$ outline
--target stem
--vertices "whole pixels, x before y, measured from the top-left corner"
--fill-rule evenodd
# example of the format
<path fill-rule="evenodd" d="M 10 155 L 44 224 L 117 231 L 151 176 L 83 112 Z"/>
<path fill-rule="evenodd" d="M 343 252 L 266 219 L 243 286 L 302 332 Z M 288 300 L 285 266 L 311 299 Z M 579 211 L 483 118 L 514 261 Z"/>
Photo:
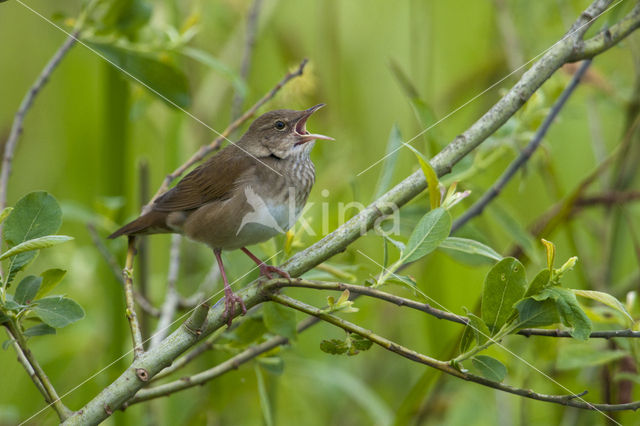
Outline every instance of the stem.
<path fill-rule="evenodd" d="M 133 292 L 133 263 L 135 255 L 135 239 L 130 237 L 127 253 L 125 267 L 123 272 L 126 308 L 126 314 L 130 327 L 134 353 L 134 359 L 139 357 L 144 353 L 141 332 L 136 313 Z"/>
<path fill-rule="evenodd" d="M 43 395 L 47 403 L 53 406 L 53 407 L 62 422 L 74 413 L 64 405 L 60 399 L 53 385 L 44 371 L 28 348 L 26 340 L 24 336 L 19 329 L 19 327 L 12 319 L 5 325 L 9 334 L 14 340 L 14 345 L 18 347 L 16 349 L 19 359 L 34 382 Z M 39 386 L 36 380 L 41 384 Z"/>

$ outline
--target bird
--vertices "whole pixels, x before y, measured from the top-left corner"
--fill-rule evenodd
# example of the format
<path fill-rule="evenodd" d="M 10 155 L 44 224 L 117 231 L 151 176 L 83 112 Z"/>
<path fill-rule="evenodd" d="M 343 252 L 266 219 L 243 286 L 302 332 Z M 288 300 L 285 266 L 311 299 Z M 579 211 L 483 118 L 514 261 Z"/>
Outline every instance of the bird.
<path fill-rule="evenodd" d="M 306 125 L 308 118 L 325 104 L 319 104 L 305 110 L 280 109 L 267 112 L 256 118 L 237 142 L 230 144 L 189 173 L 172 188 L 158 197 L 142 215 L 114 232 L 108 238 L 112 239 L 123 235 L 132 236 L 162 233 L 177 233 L 207 245 L 214 253 L 224 285 L 225 305 L 224 314 L 230 326 L 237 304 L 246 315 L 246 307 L 242 299 L 231 290 L 220 252 L 240 249 L 258 265 L 261 275 L 271 279 L 273 273 L 289 279 L 287 271 L 265 263 L 252 253 L 247 247 L 270 239 L 289 230 L 296 222 L 305 205 L 315 180 L 315 167 L 309 155 L 316 140 L 335 140 L 328 136 L 307 132 Z"/>

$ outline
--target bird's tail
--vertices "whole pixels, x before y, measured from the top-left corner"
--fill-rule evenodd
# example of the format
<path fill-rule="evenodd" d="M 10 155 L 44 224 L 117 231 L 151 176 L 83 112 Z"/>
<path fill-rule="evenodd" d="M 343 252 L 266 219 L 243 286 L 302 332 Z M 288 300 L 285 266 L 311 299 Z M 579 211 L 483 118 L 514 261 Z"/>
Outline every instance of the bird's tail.
<path fill-rule="evenodd" d="M 160 233 L 173 232 L 166 226 L 166 219 L 167 213 L 154 211 L 147 213 L 122 227 L 107 237 L 113 239 L 123 235 L 134 235 Z"/>

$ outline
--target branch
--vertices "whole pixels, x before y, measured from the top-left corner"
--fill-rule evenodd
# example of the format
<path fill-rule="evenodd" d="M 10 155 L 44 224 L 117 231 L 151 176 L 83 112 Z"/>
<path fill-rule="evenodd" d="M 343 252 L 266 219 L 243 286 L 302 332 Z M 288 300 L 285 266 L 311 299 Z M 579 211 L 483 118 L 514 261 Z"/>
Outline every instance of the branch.
<path fill-rule="evenodd" d="M 184 163 L 166 177 L 160 187 L 147 205 L 143 210 L 144 213 L 149 209 L 155 199 L 164 193 L 175 179 L 183 174 L 187 169 L 203 159 L 210 153 L 219 149 L 223 141 L 232 133 L 256 113 L 259 108 L 274 97 L 282 87 L 295 77 L 301 76 L 308 60 L 303 59 L 296 70 L 292 72 L 288 72 L 272 89 L 259 100 L 241 116 L 234 121 L 215 139 L 208 145 L 202 147 Z"/>
<path fill-rule="evenodd" d="M 452 233 L 461 228 L 467 222 L 474 217 L 480 215 L 488 204 L 499 195 L 502 190 L 506 185 L 515 175 L 520 168 L 526 164 L 540 144 L 554 120 L 562 109 L 573 92 L 591 63 L 591 60 L 585 60 L 570 82 L 559 97 L 527 146 L 522 150 L 517 158 L 508 167 L 492 187 L 461 216 L 452 224 Z"/>
<path fill-rule="evenodd" d="M 569 59 L 581 34 L 577 32 L 566 35 L 549 49 L 492 108 L 467 130 L 456 138 L 431 160 L 431 165 L 439 176 L 449 172 L 453 166 L 505 123 L 548 78 Z M 166 338 L 155 350 L 147 352 L 133 362 L 132 366 L 75 414 L 65 424 L 97 423 L 103 420 L 146 385 L 147 381 L 189 348 L 225 324 L 227 319 L 222 315 L 223 305 L 219 303 L 210 310 L 200 332 L 196 334 L 188 331 L 184 324 Z M 419 169 L 347 222 L 315 244 L 294 256 L 281 267 L 295 277 L 323 262 L 335 254 L 343 251 L 354 241 L 362 235 L 361 229 L 370 229 L 378 218 L 390 212 L 394 208 L 404 205 L 427 187 L 423 172 Z M 255 283 L 237 293 L 249 308 L 268 299 L 268 287 L 263 283 Z M 587 29 L 592 21 L 591 17 L 599 15 L 610 4 L 610 0 L 596 0 L 576 21 L 574 27 Z M 143 368 L 145 380 L 140 379 L 136 372 Z M 169 182 L 174 178 L 171 174 L 164 182 Z"/>
<path fill-rule="evenodd" d="M 493 381 L 472 374 L 459 371 L 446 362 L 435 359 L 407 348 L 395 342 L 380 336 L 368 330 L 330 314 L 325 313 L 319 309 L 284 295 L 274 295 L 270 296 L 273 301 L 313 316 L 338 327 L 348 332 L 357 334 L 388 350 L 413 361 L 421 363 L 458 378 L 509 393 L 532 399 L 583 409 L 602 411 L 612 411 L 635 410 L 640 408 L 640 401 L 623 404 L 594 404 L 584 401 L 581 397 L 585 393 L 576 395 L 549 395 L 537 393 L 528 389 L 518 388 Z"/>
<path fill-rule="evenodd" d="M 573 62 L 585 59 L 589 59 L 605 51 L 616 44 L 640 27 L 640 3 L 636 3 L 633 9 L 623 18 L 618 22 L 609 28 L 603 30 L 593 37 L 587 40 L 579 42 L 569 60 Z"/>
<path fill-rule="evenodd" d="M 125 267 L 123 270 L 124 288 L 126 307 L 126 314 L 130 327 L 134 353 L 134 358 L 140 357 L 144 352 L 140 327 L 138 322 L 133 295 L 133 263 L 136 249 L 135 248 L 135 238 L 129 237 Z"/>
<path fill-rule="evenodd" d="M 25 116 L 32 105 L 36 96 L 47 82 L 52 73 L 66 54 L 76 42 L 80 32 L 81 31 L 77 30 L 70 35 L 49 61 L 39 75 L 34 83 L 28 91 L 22 101 L 13 121 L 9 136 L 5 144 L 4 154 L 2 162 L 2 169 L 0 173 L 0 210 L 6 207 L 8 183 L 11 171 L 14 154 L 18 140 L 23 131 L 23 124 Z"/>
<path fill-rule="evenodd" d="M 238 354 L 218 365 L 212 368 L 191 376 L 186 377 L 154 387 L 140 390 L 134 397 L 123 406 L 123 409 L 131 405 L 152 399 L 169 395 L 178 391 L 203 384 L 232 370 L 238 369 L 239 366 L 279 346 L 288 344 L 288 339 L 281 336 L 275 336 L 257 345 L 250 347 Z M 319 322 L 318 318 L 312 317 L 300 322 L 297 326 L 297 332 L 301 333 L 313 325 Z"/>
<path fill-rule="evenodd" d="M 505 95 L 477 121 L 463 133 L 459 135 L 431 160 L 430 163 L 439 177 L 451 172 L 452 167 L 501 127 L 542 85 L 550 76 L 569 60 L 580 34 L 570 32 L 546 51 Z M 281 266 L 293 276 L 299 275 L 328 259 L 332 256 L 343 251 L 354 241 L 364 234 L 362 230 L 369 230 L 379 217 L 392 213 L 393 208 L 401 207 L 423 191 L 427 186 L 424 175 L 421 170 L 417 170 L 344 224 L 312 246 L 296 254 Z M 575 22 L 573 28 L 587 28 L 591 23 L 592 16 L 597 16 L 605 10 L 610 1 L 606 0 L 596 0 Z"/>
<path fill-rule="evenodd" d="M 4 324 L 9 335 L 13 340 L 13 344 L 18 356 L 18 360 L 23 366 L 42 395 L 47 403 L 53 406 L 60 420 L 63 421 L 74 413 L 62 403 L 52 383 L 27 346 L 25 337 L 11 319 L 9 322 Z"/>
<path fill-rule="evenodd" d="M 124 289 L 124 276 L 114 256 L 107 248 L 102 241 L 96 230 L 94 225 L 90 223 L 86 225 L 92 241 L 107 264 L 115 277 Z M 151 316 L 156 318 L 160 317 L 160 310 L 153 306 L 151 302 L 133 288 L 133 295 L 136 302 L 144 312 Z"/>

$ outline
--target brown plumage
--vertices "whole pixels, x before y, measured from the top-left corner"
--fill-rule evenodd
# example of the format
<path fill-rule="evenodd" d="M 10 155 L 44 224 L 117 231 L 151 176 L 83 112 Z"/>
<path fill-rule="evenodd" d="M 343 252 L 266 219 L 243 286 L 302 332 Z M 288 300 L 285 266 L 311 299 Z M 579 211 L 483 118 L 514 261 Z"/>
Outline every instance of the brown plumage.
<path fill-rule="evenodd" d="M 122 235 L 135 235 L 161 233 L 180 233 L 194 240 L 202 242 L 212 248 L 218 261 L 225 286 L 225 310 L 230 322 L 236 301 L 245 312 L 243 301 L 231 291 L 222 265 L 221 250 L 241 249 L 259 265 L 261 273 L 269 277 L 271 271 L 287 277 L 286 272 L 265 264 L 252 254 L 245 246 L 265 241 L 290 228 L 295 222 L 305 204 L 315 178 L 315 169 L 309 157 L 315 139 L 332 139 L 326 136 L 308 133 L 305 125 L 309 116 L 323 105 L 319 104 L 305 111 L 279 110 L 266 113 L 256 119 L 237 143 L 228 146 L 184 177 L 179 183 L 156 200 L 149 211 L 112 234 L 108 238 L 115 238 Z"/>

